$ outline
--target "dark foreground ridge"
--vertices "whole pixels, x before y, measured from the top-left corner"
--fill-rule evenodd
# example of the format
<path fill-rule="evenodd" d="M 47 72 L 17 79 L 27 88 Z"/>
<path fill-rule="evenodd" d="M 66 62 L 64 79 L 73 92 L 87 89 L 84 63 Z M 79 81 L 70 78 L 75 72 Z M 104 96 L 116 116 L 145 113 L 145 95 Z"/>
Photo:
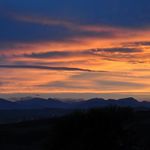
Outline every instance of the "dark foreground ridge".
<path fill-rule="evenodd" d="M 0 149 L 5 150 L 111 150 L 150 150 L 150 111 L 136 111 L 130 108 L 110 107 L 106 108 L 79 111 L 69 115 L 62 117 L 44 120 L 25 122 L 16 124 L 0 125 Z"/>

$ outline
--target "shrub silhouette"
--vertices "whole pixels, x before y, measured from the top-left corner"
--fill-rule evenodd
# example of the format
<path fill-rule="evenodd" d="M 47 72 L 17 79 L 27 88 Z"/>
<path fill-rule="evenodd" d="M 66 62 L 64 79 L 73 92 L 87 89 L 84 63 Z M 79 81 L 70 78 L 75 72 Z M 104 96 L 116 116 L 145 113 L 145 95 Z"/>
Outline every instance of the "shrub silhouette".
<path fill-rule="evenodd" d="M 67 117 L 61 118 L 57 123 L 53 131 L 53 136 L 49 139 L 49 143 L 47 143 L 47 149 L 54 150 L 97 150 L 112 149 L 117 150 L 124 149 L 127 144 L 128 140 L 128 134 L 130 134 L 126 128 L 127 127 L 130 120 L 133 116 L 134 113 L 133 113 L 132 109 L 128 108 L 110 107 L 111 108 L 99 109 L 93 109 L 89 111 L 85 112 L 78 112 L 71 115 Z"/>

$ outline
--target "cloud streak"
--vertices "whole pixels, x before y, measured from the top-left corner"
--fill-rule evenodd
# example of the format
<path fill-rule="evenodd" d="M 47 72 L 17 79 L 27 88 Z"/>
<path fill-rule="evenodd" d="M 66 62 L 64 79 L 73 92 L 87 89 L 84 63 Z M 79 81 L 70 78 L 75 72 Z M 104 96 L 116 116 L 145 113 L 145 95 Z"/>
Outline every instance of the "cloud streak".
<path fill-rule="evenodd" d="M 129 48 L 119 47 L 121 48 L 117 47 L 115 48 L 111 48 L 97 49 L 93 50 L 95 53 L 99 53 L 103 52 L 108 53 L 139 53 L 144 51 L 142 49 L 134 48 Z"/>
<path fill-rule="evenodd" d="M 94 72 L 94 70 L 85 69 L 77 68 L 62 67 L 56 67 L 42 66 L 37 66 L 23 65 L 0 65 L 0 68 L 11 69 L 34 69 L 47 70 L 62 71 L 74 71 L 89 72 Z"/>

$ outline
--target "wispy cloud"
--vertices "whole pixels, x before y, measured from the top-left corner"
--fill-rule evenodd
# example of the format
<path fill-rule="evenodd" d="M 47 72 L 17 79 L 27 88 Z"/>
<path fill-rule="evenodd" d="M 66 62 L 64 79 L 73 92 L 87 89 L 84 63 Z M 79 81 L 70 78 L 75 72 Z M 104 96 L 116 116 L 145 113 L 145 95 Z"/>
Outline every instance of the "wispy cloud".
<path fill-rule="evenodd" d="M 85 69 L 77 68 L 62 67 L 55 67 L 43 66 L 39 66 L 25 65 L 0 65 L 0 68 L 4 68 L 8 69 L 6 68 L 11 69 L 34 69 L 49 70 L 64 71 L 79 71 L 92 72 L 93 71 L 94 73 L 94 70 Z"/>
<path fill-rule="evenodd" d="M 98 49 L 92 50 L 96 53 L 103 53 L 101 52 L 110 53 L 138 53 L 144 51 L 142 49 L 136 48 L 131 48 L 117 47 L 113 47 L 115 48 L 110 48 Z"/>

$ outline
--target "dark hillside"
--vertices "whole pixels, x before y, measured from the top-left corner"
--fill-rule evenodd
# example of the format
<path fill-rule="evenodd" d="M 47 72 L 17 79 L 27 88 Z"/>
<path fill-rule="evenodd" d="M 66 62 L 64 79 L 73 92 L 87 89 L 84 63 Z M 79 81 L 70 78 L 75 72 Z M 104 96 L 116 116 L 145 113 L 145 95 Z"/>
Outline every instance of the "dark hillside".
<path fill-rule="evenodd" d="M 16 124 L 0 125 L 0 148 L 3 150 L 65 150 L 105 150 L 109 149 L 114 150 L 150 150 L 150 111 L 135 111 L 129 108 L 109 107 L 111 108 L 95 109 L 87 111 L 83 111 L 77 112 L 67 116 L 45 120 L 34 121 L 24 122 Z"/>

